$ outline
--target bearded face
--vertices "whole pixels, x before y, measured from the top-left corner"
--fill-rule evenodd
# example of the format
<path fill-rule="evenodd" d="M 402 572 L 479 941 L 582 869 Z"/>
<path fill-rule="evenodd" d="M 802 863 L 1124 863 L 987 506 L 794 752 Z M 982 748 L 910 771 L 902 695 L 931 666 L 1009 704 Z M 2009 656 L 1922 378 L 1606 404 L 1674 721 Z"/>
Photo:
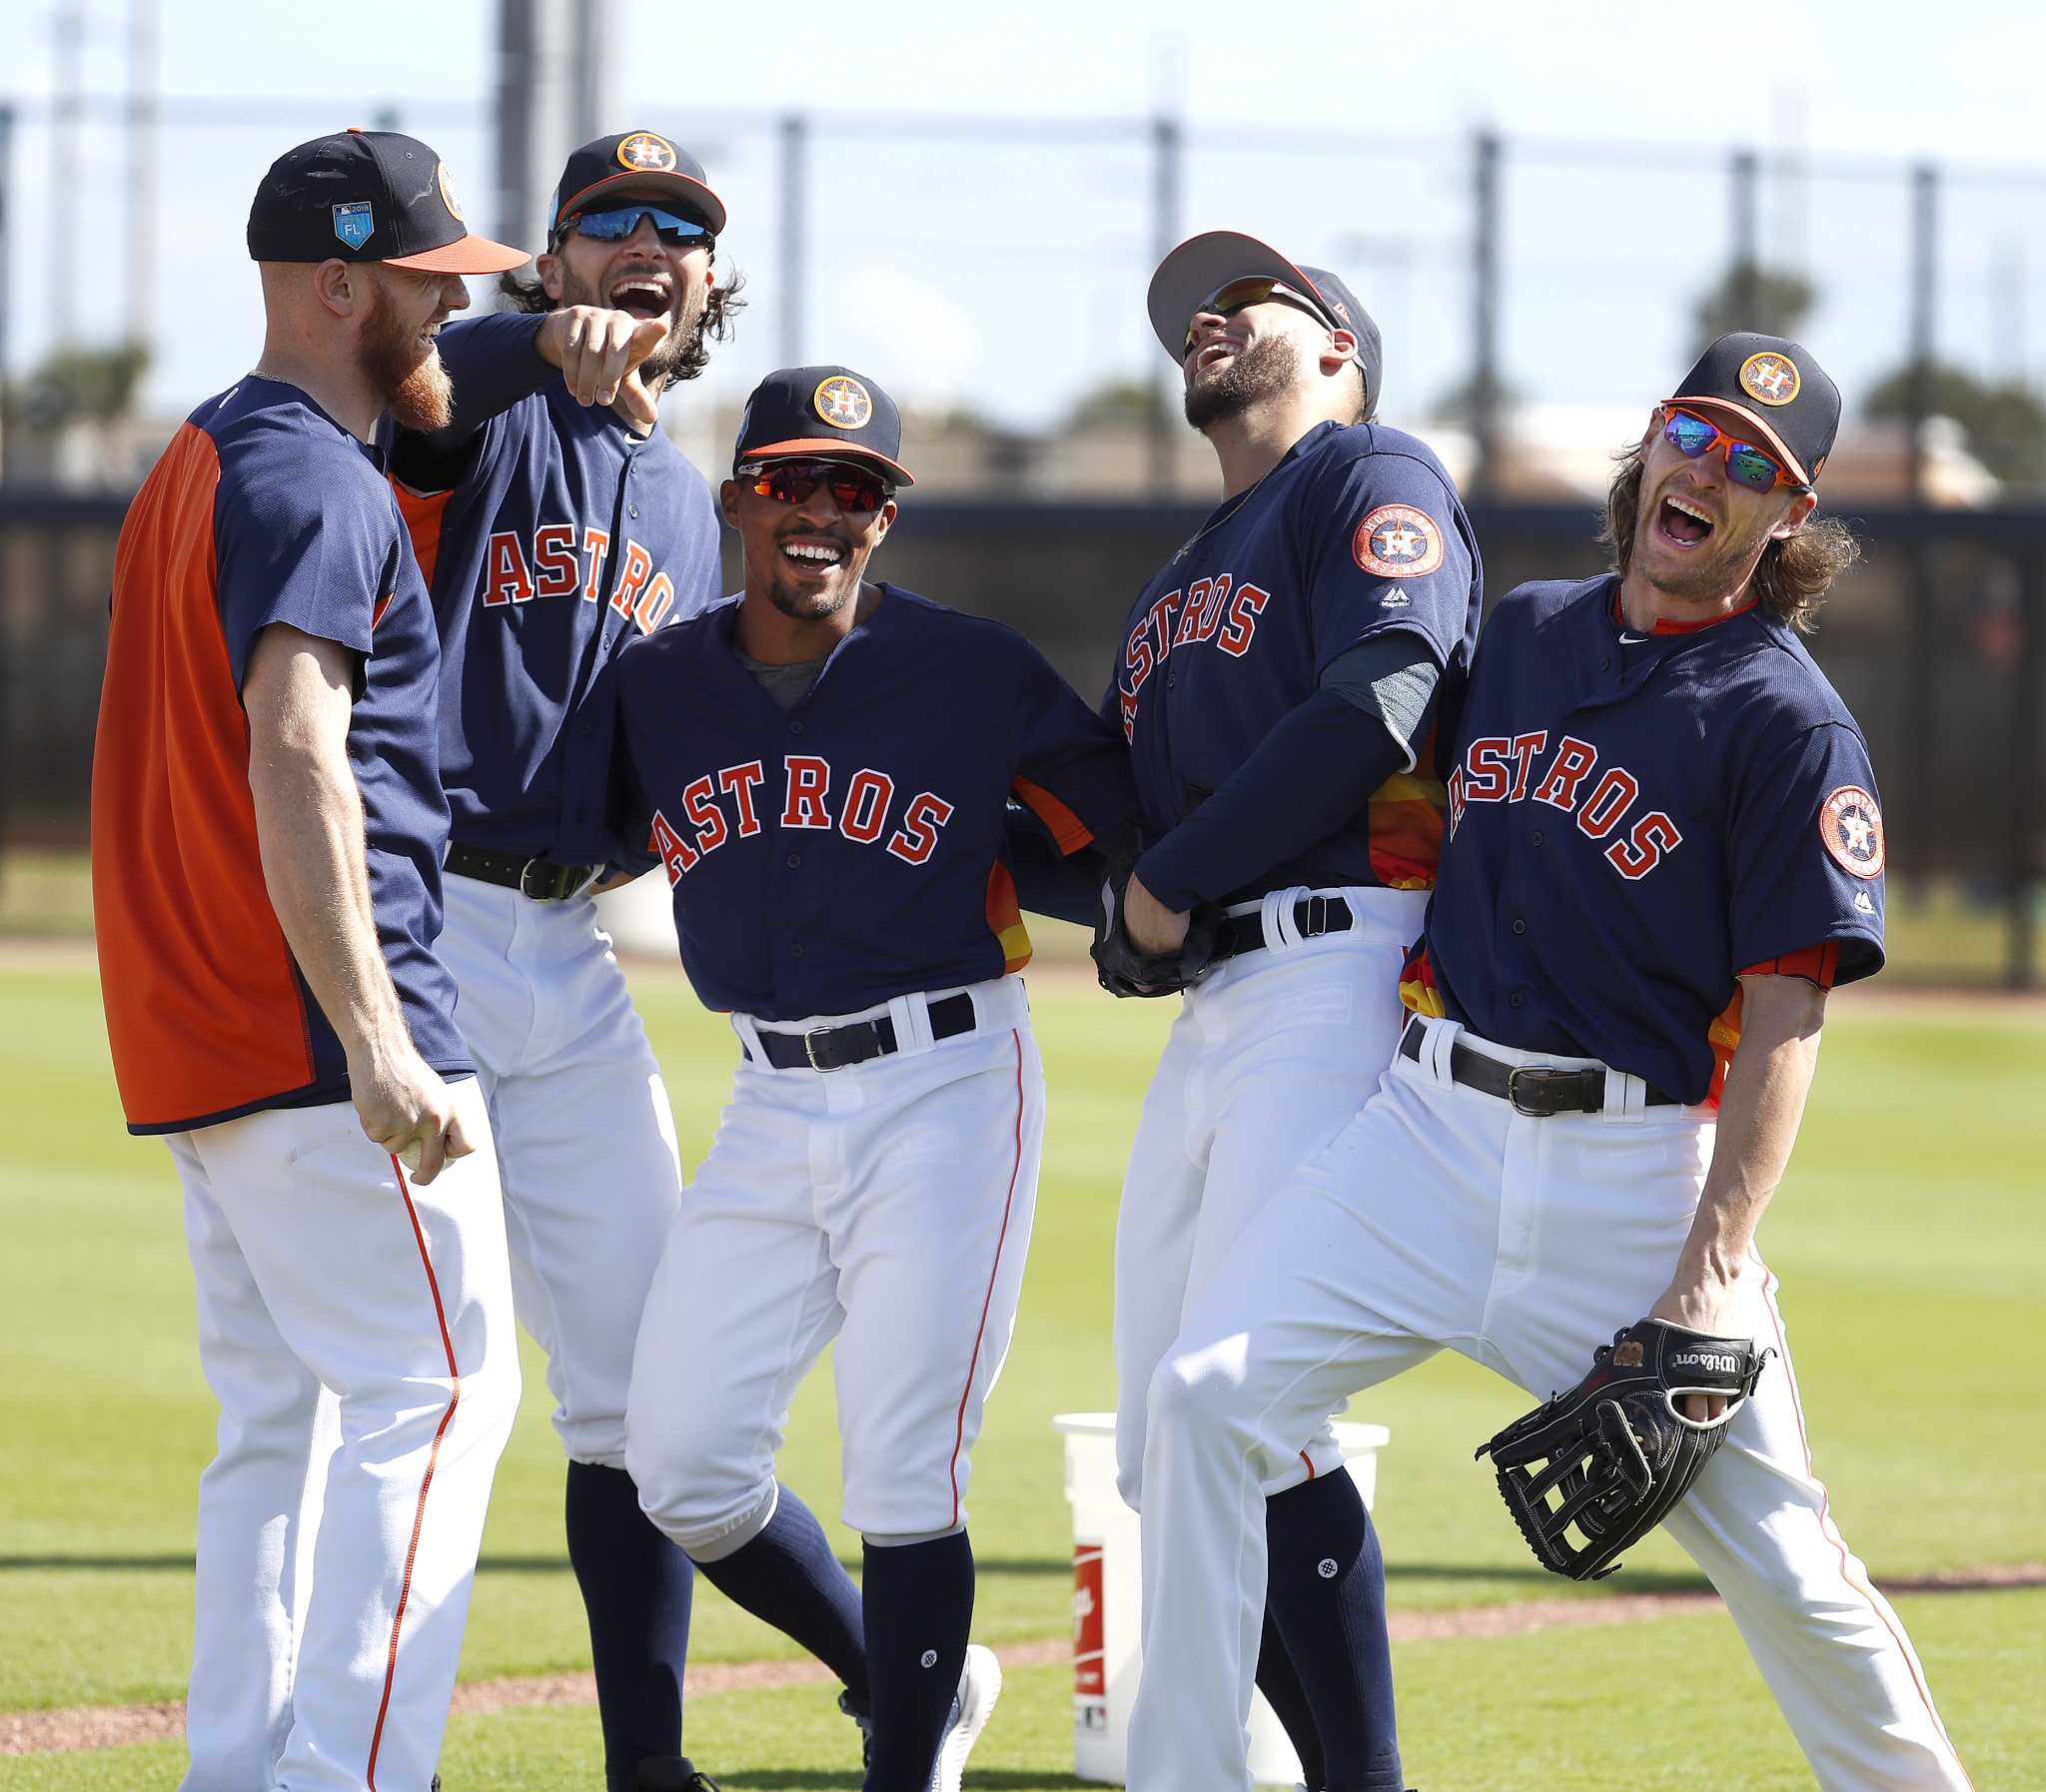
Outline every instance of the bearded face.
<path fill-rule="evenodd" d="M 357 344 L 358 365 L 364 378 L 400 427 L 427 435 L 447 428 L 453 419 L 453 385 L 439 357 L 434 337 L 450 312 L 442 279 L 387 271 L 372 284 L 370 305 Z"/>
<path fill-rule="evenodd" d="M 1261 403 L 1289 392 L 1300 376 L 1300 356 L 1296 344 L 1285 335 L 1261 336 L 1236 353 L 1221 358 L 1211 367 L 1197 366 L 1189 381 L 1184 402 L 1185 419 L 1195 429 L 1204 431 L 1219 423 L 1240 418 Z"/>
<path fill-rule="evenodd" d="M 552 258 L 547 290 L 557 306 L 585 306 L 621 310 L 641 321 L 662 317 L 668 326 L 660 343 L 639 367 L 641 378 L 656 392 L 675 376 L 699 330 L 708 300 L 709 258 L 703 248 L 671 248 L 661 243 L 651 224 L 643 220 L 637 232 L 623 244 L 596 241 L 571 234 L 564 236 Z"/>

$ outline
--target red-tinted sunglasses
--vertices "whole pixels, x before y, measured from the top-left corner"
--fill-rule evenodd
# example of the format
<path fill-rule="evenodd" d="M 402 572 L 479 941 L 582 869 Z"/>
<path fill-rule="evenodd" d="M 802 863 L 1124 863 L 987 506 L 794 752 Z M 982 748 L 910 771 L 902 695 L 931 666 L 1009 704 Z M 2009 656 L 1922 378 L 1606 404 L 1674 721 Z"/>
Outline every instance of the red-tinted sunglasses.
<path fill-rule="evenodd" d="M 827 487 L 840 510 L 847 512 L 872 512 L 882 508 L 892 494 L 892 487 L 875 472 L 840 462 L 792 459 L 740 465 L 736 471 L 749 480 L 752 491 L 787 506 L 805 503 L 821 485 Z"/>
<path fill-rule="evenodd" d="M 1767 449 L 1732 438 L 1710 420 L 1687 409 L 1664 407 L 1663 440 L 1687 458 L 1696 459 L 1724 445 L 1729 477 L 1754 490 L 1767 492 L 1780 483 L 1802 491 L 1806 485 Z"/>

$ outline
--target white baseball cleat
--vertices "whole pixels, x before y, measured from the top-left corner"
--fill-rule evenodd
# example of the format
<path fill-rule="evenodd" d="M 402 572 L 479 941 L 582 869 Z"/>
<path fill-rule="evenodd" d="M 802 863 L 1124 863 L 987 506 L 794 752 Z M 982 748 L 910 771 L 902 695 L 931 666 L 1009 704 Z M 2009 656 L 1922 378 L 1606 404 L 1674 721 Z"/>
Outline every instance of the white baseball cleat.
<path fill-rule="evenodd" d="M 965 1762 L 985 1727 L 1002 1688 L 1002 1671 L 995 1653 L 983 1646 L 969 1643 L 958 1688 L 939 1747 L 930 1782 L 930 1792 L 960 1792 Z"/>

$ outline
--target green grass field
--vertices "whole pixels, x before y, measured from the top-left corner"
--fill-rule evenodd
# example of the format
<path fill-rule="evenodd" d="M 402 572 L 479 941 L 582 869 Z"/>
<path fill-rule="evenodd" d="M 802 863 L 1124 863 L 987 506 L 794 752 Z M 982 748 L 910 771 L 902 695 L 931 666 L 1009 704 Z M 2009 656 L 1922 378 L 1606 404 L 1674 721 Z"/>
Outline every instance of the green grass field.
<path fill-rule="evenodd" d="M 2046 1023 L 2017 1010 L 1899 1009 L 1846 996 L 1837 1005 L 1800 1151 L 1762 1236 L 1780 1278 L 1818 1457 L 1843 1530 L 1880 1580 L 2046 1560 L 2046 1434 L 2035 1366 L 2046 1341 L 2039 1299 Z M 122 1133 L 89 961 L 54 948 L 17 952 L 0 974 L 8 1027 L 0 1058 L 10 1139 L 0 1161 L 0 1383 L 8 1390 L 0 1485 L 0 1711 L 176 1698 L 189 1649 L 191 1540 L 197 1476 L 212 1448 L 213 1407 L 198 1370 L 176 1183 L 162 1145 Z M 1060 972 L 1033 991 L 1052 1100 L 1038 1227 L 1017 1342 L 976 1458 L 971 1504 L 981 1576 L 978 1634 L 994 1643 L 1061 1636 L 1070 1624 L 1069 1533 L 1052 1412 L 1111 1404 L 1109 1259 L 1116 1193 L 1140 1094 L 1170 1015 L 1165 1005 L 1114 1004 Z M 1404 1644 L 1398 1659 L 1410 1777 L 1433 1792 L 1529 1787 L 1791 1788 L 1811 1783 L 1724 1616 L 1708 1612 L 1587 1630 Z M 1373 1395 L 1354 1413 L 1391 1426 L 1378 1503 L 1395 1611 L 1694 1586 L 1688 1560 L 1658 1538 L 1603 1587 L 1577 1589 L 1534 1569 L 1470 1450 L 1526 1400 L 1484 1371 L 1448 1356 Z M 558 1528 L 561 1470 L 534 1358 L 526 1406 L 499 1477 L 463 1668 L 469 1679 L 586 1668 L 586 1639 Z M 1901 1603 L 1978 1788 L 2046 1787 L 2046 1591 L 1913 1595 Z M 845 1723 L 816 1687 L 706 1696 L 690 1706 L 691 1750 L 730 1787 L 853 1787 Z M 587 1710 L 522 1710 L 455 1721 L 446 1756 L 451 1791 L 598 1785 L 594 1715 Z M 662 971 L 635 976 L 692 1162 L 706 1147 L 735 1053 L 729 1032 Z M 1017 1791 L 1073 1784 L 1065 1670 L 1018 1672 L 968 1783 Z M 182 1751 L 165 1745 L 0 1759 L 0 1790 L 173 1787 Z M 826 1514 L 837 1492 L 828 1376 L 817 1375 L 799 1401 L 783 1471 Z M 694 1647 L 704 1661 L 787 1657 L 791 1647 L 700 1589 Z"/>

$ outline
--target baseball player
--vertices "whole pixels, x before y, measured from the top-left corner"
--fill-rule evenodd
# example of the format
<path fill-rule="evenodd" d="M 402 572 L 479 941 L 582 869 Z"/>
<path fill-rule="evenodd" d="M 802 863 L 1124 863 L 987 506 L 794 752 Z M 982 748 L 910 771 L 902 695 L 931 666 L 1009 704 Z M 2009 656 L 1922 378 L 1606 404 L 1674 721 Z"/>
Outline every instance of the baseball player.
<path fill-rule="evenodd" d="M 433 336 L 468 301 L 461 275 L 515 267 L 524 253 L 467 235 L 446 169 L 428 145 L 398 134 L 351 132 L 304 143 L 275 162 L 255 195 L 246 240 L 262 278 L 267 336 L 256 369 L 184 422 L 132 503 L 117 548 L 107 669 L 96 743 L 92 827 L 96 929 L 112 1058 L 130 1132 L 164 1136 L 181 1179 L 205 1373 L 221 1405 L 218 1453 L 201 1480 L 186 1792 L 429 1786 L 450 1702 L 490 1486 L 519 1393 L 511 1288 L 490 1125 L 454 1015 L 457 990 L 433 947 L 443 916 L 440 861 L 448 830 L 430 722 L 439 654 L 425 587 L 370 437 L 386 408 L 426 429 L 446 419 L 450 392 Z"/>
<path fill-rule="evenodd" d="M 586 699 L 620 645 L 700 609 L 718 594 L 720 524 L 705 481 L 656 426 L 653 402 L 665 385 L 695 377 L 727 322 L 735 282 L 718 287 L 712 261 L 727 214 L 696 161 L 656 132 L 604 136 L 569 155 L 554 194 L 536 283 L 505 281 L 517 309 L 445 332 L 441 348 L 462 396 L 449 428 L 398 435 L 394 474 L 434 600 L 442 647 L 439 758 L 453 816 L 443 943 L 498 1142 L 519 1319 L 546 1351 L 556 1430 L 569 1457 L 565 1506 L 568 1548 L 588 1616 L 608 1787 L 670 1792 L 694 1773 L 681 1765 L 681 1692 L 692 1588 L 688 1558 L 644 1517 L 624 1462 L 624 1403 L 640 1304 L 675 1214 L 680 1184 L 669 1098 L 591 900 L 599 871 L 564 843 L 586 825 L 563 797 L 606 738 Z M 838 1672 L 855 1715 L 867 1694 L 857 1592 L 807 1508 L 790 1497 L 748 1575 L 712 1575 L 734 1599 L 803 1642 Z"/>
<path fill-rule="evenodd" d="M 1155 271 L 1148 298 L 1153 329 L 1184 370 L 1186 417 L 1215 447 L 1226 496 L 1134 603 L 1108 706 L 1127 732 L 1151 846 L 1135 864 L 1103 960 L 1124 940 L 1141 955 L 1178 950 L 1194 909 L 1224 910 L 1212 971 L 1187 993 L 1145 1103 L 1125 1185 L 1117 1238 L 1118 1463 L 1122 1491 L 1156 1529 L 1145 1469 L 1149 1388 L 1193 1291 L 1233 1268 L 1238 1237 L 1251 1215 L 1352 1117 L 1394 1052 L 1403 951 L 1419 932 L 1442 837 L 1446 793 L 1433 764 L 1433 724 L 1445 686 L 1460 681 L 1479 622 L 1481 560 L 1454 485 L 1427 446 L 1378 422 L 1382 349 L 1377 328 L 1342 281 L 1237 233 L 1212 232 L 1181 245 Z M 1323 1409 L 1271 1466 L 1272 1618 L 1250 1656 L 1315 1788 L 1401 1788 L 1378 1542 Z"/>
<path fill-rule="evenodd" d="M 744 548 L 743 593 L 627 647 L 614 666 L 620 839 L 651 843 L 671 882 L 682 962 L 703 1003 L 731 1014 L 742 1057 L 711 1151 L 686 1194 L 644 1306 L 627 1405 L 626 1462 L 649 1516 L 709 1571 L 749 1572 L 789 1497 L 774 1466 L 793 1389 L 832 1341 L 844 1471 L 843 1519 L 864 1536 L 863 1617 L 871 1718 L 868 1792 L 951 1791 L 1000 1687 L 995 1657 L 968 1642 L 974 1583 L 965 1504 L 971 1449 L 1012 1333 L 1036 1191 L 1045 1093 L 1020 977 L 1030 952 L 1004 850 L 1005 807 L 1013 792 L 1074 852 L 1127 826 L 1135 808 L 1123 743 L 1027 642 L 1008 629 L 862 577 L 907 485 L 896 407 L 874 381 L 837 366 L 774 372 L 749 397 L 721 503 Z"/>
<path fill-rule="evenodd" d="M 1811 519 L 1840 408 L 1836 389 L 1805 348 L 1778 338 L 1737 334 L 1715 342 L 1654 413 L 1607 502 L 1617 575 L 1521 586 L 1498 606 L 1475 658 L 1451 784 L 1453 832 L 1406 994 L 1414 1012 L 1380 1088 L 1350 1127 L 1245 1230 L 1226 1278 L 1201 1286 L 1152 1397 L 1144 1547 L 1153 1575 L 1131 1749 L 1136 1792 L 1233 1792 L 1249 1786 L 1243 1732 L 1266 1561 L 1256 1486 L 1330 1404 L 1450 1345 L 1533 1391 L 1570 1386 L 1608 1338 L 1643 1317 L 1774 1352 L 1731 1417 L 1686 1393 L 1686 1418 L 1725 1426 L 1722 1443 L 1665 1523 L 1723 1596 L 1821 1785 L 1837 1792 L 1948 1792 L 1968 1785 L 1899 1621 L 1839 1536 L 1814 1469 L 1773 1279 L 1755 1247 L 1756 1224 L 1784 1170 L 1809 1088 L 1828 991 L 1881 968 L 1885 855 L 1881 815 L 1863 737 L 1799 636 L 1854 543 L 1841 526 Z"/>

